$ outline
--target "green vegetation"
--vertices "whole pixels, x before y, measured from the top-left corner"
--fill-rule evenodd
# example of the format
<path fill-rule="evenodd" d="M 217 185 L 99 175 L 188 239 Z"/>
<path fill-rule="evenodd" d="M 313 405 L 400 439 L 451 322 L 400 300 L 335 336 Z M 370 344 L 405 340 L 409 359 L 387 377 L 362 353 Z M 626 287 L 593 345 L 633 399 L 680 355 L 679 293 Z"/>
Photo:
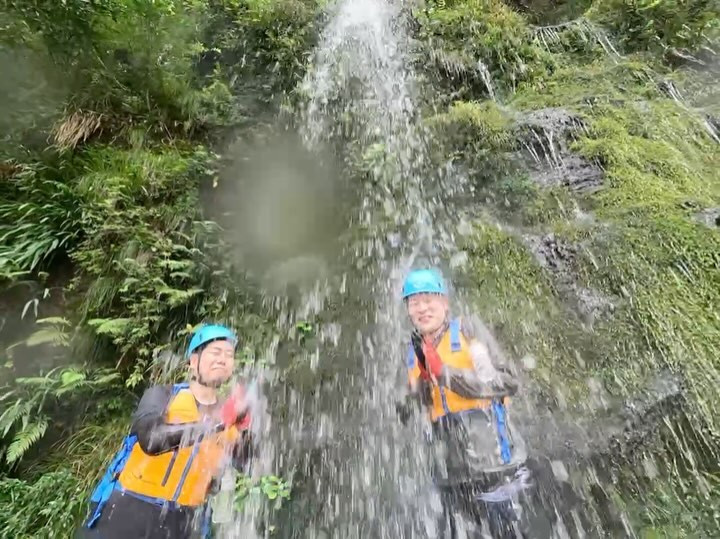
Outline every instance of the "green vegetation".
<path fill-rule="evenodd" d="M 291 485 L 283 479 L 273 475 L 267 475 L 254 482 L 250 478 L 243 476 L 237 479 L 234 499 L 234 503 L 237 510 L 241 511 L 250 496 L 262 495 L 275 502 L 278 508 L 283 499 L 289 499 L 291 492 Z"/>
<path fill-rule="evenodd" d="M 473 1 L 432 2 L 426 10 L 416 14 L 421 26 L 420 37 L 423 41 L 421 58 L 430 58 L 433 68 L 431 80 L 459 98 L 466 98 L 472 95 L 486 95 L 488 91 L 480 66 L 484 65 L 493 81 L 503 93 L 514 90 L 520 83 L 552 69 L 552 60 L 546 52 L 532 44 L 530 37 L 530 29 L 523 18 L 499 0 L 471 0 Z"/>
<path fill-rule="evenodd" d="M 0 65 L 4 74 L 0 87 L 8 98 L 0 107 L 0 277 L 8 293 L 27 283 L 50 287 L 15 313 L 25 319 L 21 335 L 0 335 L 9 348 L 0 375 L 0 452 L 0 501 L 5 509 L 0 524 L 1 537 L 67 537 L 86 509 L 86 498 L 105 461 L 118 448 L 138 391 L 168 369 L 156 359 L 182 342 L 194 323 L 208 319 L 229 321 L 241 332 L 249 357 L 267 340 L 270 329 L 259 308 L 255 288 L 228 257 L 219 226 L 203 215 L 199 191 L 214 187 L 221 140 L 227 132 L 254 128 L 282 105 L 292 105 L 294 88 L 305 70 L 305 57 L 312 48 L 319 5 L 309 0 L 258 1 L 144 0 L 129 3 L 121 0 L 49 2 L 9 1 L 0 6 Z M 59 288 L 64 298 L 61 316 L 32 321 L 32 313 L 44 312 Z M 25 357 L 46 358 L 26 365 Z M 53 279 L 61 267 L 65 279 Z"/>
<path fill-rule="evenodd" d="M 629 50 L 636 51 L 659 49 L 663 50 L 679 48 L 694 54 L 701 52 L 704 56 L 719 43 L 720 36 L 720 21 L 717 16 L 720 7 L 714 0 L 692 0 L 685 2 L 677 2 L 669 0 L 635 0 L 631 1 L 611 0 L 597 0 L 588 11 L 588 17 L 600 23 L 617 35 L 620 43 Z"/>

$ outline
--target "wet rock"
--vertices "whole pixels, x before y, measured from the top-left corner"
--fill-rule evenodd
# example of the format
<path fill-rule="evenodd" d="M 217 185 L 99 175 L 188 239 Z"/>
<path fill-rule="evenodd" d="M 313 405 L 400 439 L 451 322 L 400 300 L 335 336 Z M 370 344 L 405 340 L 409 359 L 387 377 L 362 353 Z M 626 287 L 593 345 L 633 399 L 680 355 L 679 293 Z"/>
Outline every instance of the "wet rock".
<path fill-rule="evenodd" d="M 716 133 L 720 131 L 720 116 L 718 116 L 708 115 L 710 114 L 706 115 L 706 119 L 710 127 L 713 128 Z"/>
<path fill-rule="evenodd" d="M 591 193 L 601 189 L 605 173 L 600 166 L 571 151 L 569 145 L 578 134 L 586 129 L 581 119 L 562 108 L 547 108 L 531 112 L 523 117 L 518 123 L 519 139 L 523 147 L 518 156 L 525 164 L 532 180 L 543 186 L 563 185 L 578 193 Z"/>
<path fill-rule="evenodd" d="M 677 407 L 684 396 L 683 382 L 681 378 L 668 370 L 662 370 L 654 377 L 650 381 L 641 394 L 635 396 L 624 403 L 622 414 L 628 426 L 635 424 L 644 425 L 655 423 L 667 414 L 669 410 Z"/>
<path fill-rule="evenodd" d="M 625 455 L 629 457 L 640 448 L 658 445 L 658 436 L 664 424 L 680 422 L 684 416 L 685 388 L 681 377 L 667 370 L 660 370 L 639 393 L 624 402 L 619 410 L 613 410 L 607 418 L 599 418 L 598 423 L 604 425 L 600 430 L 607 433 L 607 441 L 605 447 L 595 453 L 596 457 Z"/>
<path fill-rule="evenodd" d="M 681 376 L 666 370 L 660 370 L 630 398 L 624 399 L 607 395 L 607 405 L 599 409 L 587 407 L 584 414 L 534 409 L 531 417 L 520 417 L 516 422 L 522 425 L 522 431 L 532 452 L 541 453 L 550 458 L 565 462 L 585 458 L 605 460 L 619 454 L 628 454 L 634 450 L 654 444 L 655 437 L 664 423 L 680 421 L 684 414 L 685 390 Z"/>
<path fill-rule="evenodd" d="M 574 302 L 578 311 L 587 324 L 591 324 L 598 318 L 614 311 L 615 303 L 598 292 L 583 286 L 579 283 L 576 275 L 577 261 L 579 247 L 556 237 L 554 233 L 542 236 L 524 235 L 523 240 L 540 264 L 551 273 L 558 292 Z"/>
<path fill-rule="evenodd" d="M 716 228 L 720 227 L 720 207 L 713 208 L 709 208 L 695 214 L 694 216 L 696 220 L 705 225 L 712 228 Z"/>
<path fill-rule="evenodd" d="M 673 81 L 667 80 L 660 80 L 657 84 L 659 90 L 666 96 L 679 102 L 682 102 L 684 99 L 680 91 L 677 86 Z"/>

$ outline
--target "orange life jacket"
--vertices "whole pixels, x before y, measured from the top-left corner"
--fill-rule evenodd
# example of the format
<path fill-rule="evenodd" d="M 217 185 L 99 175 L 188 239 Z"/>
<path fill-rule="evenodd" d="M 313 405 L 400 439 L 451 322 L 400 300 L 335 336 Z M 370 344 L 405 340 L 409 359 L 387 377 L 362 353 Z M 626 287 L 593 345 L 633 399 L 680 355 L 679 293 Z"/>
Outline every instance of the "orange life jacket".
<path fill-rule="evenodd" d="M 432 405 L 430 409 L 430 418 L 434 422 L 447 415 L 477 409 L 488 410 L 492 404 L 491 399 L 469 399 L 461 396 L 450 389 L 433 384 L 432 391 Z M 453 319 L 436 349 L 443 363 L 451 367 L 463 369 L 470 369 L 474 368 L 473 362 L 469 352 L 469 344 L 460 329 L 460 323 L 458 319 Z M 408 358 L 409 380 L 413 382 L 420 378 L 421 372 L 414 350 L 410 347 Z"/>
<path fill-rule="evenodd" d="M 503 464 L 510 464 L 513 453 L 513 445 L 509 435 L 507 421 L 505 405 L 509 402 L 509 398 L 495 399 L 476 399 L 466 398 L 445 387 L 433 384 L 432 391 L 432 404 L 429 411 L 431 421 L 435 423 L 447 416 L 455 414 L 461 414 L 475 410 L 482 410 L 488 413 L 493 419 L 498 439 L 498 446 Z M 463 369 L 473 369 L 474 365 L 469 350 L 469 343 L 462 333 L 459 319 L 452 319 L 436 350 L 444 364 L 453 367 Z M 411 384 L 421 377 L 421 372 L 413 346 L 409 345 L 408 362 L 409 377 Z"/>
<path fill-rule="evenodd" d="M 233 446 L 240 434 L 234 426 L 220 433 L 206 434 L 193 444 L 156 455 L 149 455 L 144 452 L 138 442 L 134 444 L 118 478 L 119 488 L 142 497 L 163 501 L 170 501 L 182 506 L 196 507 L 205 502 L 210 482 L 219 470 L 225 458 L 229 456 Z M 192 423 L 202 419 L 192 392 L 188 389 L 180 389 L 171 399 L 167 407 L 165 421 L 170 424 Z"/>

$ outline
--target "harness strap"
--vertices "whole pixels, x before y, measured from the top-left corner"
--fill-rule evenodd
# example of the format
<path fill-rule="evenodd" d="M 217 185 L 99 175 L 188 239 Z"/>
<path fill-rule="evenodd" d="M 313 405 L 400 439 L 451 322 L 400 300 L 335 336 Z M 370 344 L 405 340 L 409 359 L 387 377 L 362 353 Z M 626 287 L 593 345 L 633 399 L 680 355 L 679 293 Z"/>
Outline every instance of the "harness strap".
<path fill-rule="evenodd" d="M 457 352 L 461 350 L 461 326 L 459 318 L 455 318 L 450 321 L 449 325 L 451 348 L 451 352 Z"/>
<path fill-rule="evenodd" d="M 202 442 L 205 434 L 201 434 L 198 440 L 194 445 L 190 456 L 188 459 L 174 494 L 172 501 L 177 502 L 192 464 L 199 450 L 201 442 Z"/>
<path fill-rule="evenodd" d="M 449 332 L 451 348 L 451 352 L 459 352 L 462 347 L 460 335 L 460 322 L 459 318 L 454 318 L 449 323 Z M 451 414 L 447 401 L 447 395 L 444 387 L 440 385 L 439 389 L 443 409 L 446 415 Z"/>
<path fill-rule="evenodd" d="M 407 365 L 408 369 L 412 369 L 415 366 L 416 356 L 412 343 L 411 342 L 408 346 L 407 357 L 406 362 L 407 360 Z"/>
<path fill-rule="evenodd" d="M 506 413 L 504 405 L 500 399 L 494 399 L 492 402 L 492 406 L 495 418 L 498 435 L 498 441 L 500 448 L 500 454 L 503 464 L 509 464 L 511 460 L 511 452 L 510 443 L 507 432 Z"/>

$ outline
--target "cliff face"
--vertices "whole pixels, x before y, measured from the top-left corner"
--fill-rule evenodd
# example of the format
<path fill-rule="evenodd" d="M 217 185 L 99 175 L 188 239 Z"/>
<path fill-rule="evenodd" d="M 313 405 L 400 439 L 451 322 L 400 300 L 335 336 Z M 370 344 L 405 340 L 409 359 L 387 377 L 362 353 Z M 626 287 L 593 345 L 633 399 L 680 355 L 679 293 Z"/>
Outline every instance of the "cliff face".
<path fill-rule="evenodd" d="M 720 83 L 720 11 L 716 1 L 602 0 L 573 2 L 474 0 L 429 2 L 407 8 L 409 58 L 415 70 L 419 122 L 427 135 L 429 168 L 451 167 L 467 181 L 442 211 L 451 216 L 456 202 L 470 225 L 449 254 L 457 288 L 524 368 L 538 425 L 574 424 L 590 459 L 614 478 L 602 486 L 647 536 L 716 536 L 718 397 L 720 334 Z M 263 303 L 258 283 L 230 255 L 227 239 L 207 217 L 218 200 L 200 194 L 216 192 L 231 141 L 263 141 L 301 123 L 309 88 L 302 84 L 327 16 L 324 1 L 268 0 L 97 2 L 75 1 L 45 3 L 14 1 L 0 8 L 0 65 L 3 69 L 0 127 L 0 274 L 7 289 L 0 340 L 10 351 L 0 376 L 7 393 L 2 401 L 0 498 L 12 505 L 0 518 L 0 537 L 64 537 L 84 511 L 87 491 L 121 435 L 137 389 L 159 376 L 158 359 L 200 319 L 232 320 L 244 337 L 249 357 L 272 341 L 275 310 Z M 336 152 L 345 158 L 343 176 L 358 178 L 393 161 L 386 146 L 355 140 L 350 112 Z M 318 370 L 296 362 L 282 375 L 304 395 L 338 374 L 337 361 Z M 555 439 L 579 442 L 568 427 L 556 426 Z M 339 72 L 361 98 L 363 79 Z M 363 221 L 350 219 L 349 238 L 365 233 Z M 588 434 L 596 423 L 608 426 L 597 443 Z M 351 198 L 341 203 L 346 213 L 359 212 Z M 375 263 L 368 258 L 347 263 L 364 269 Z M 347 302 L 363 310 L 368 302 L 364 296 Z M 577 470 L 579 484 L 591 485 L 589 476 Z M 389 188 L 402 190 L 400 173 Z"/>
<path fill-rule="evenodd" d="M 513 7 L 490 1 L 438 3 L 418 14 L 420 45 L 427 62 L 424 74 L 438 92 L 432 102 L 436 114 L 429 119 L 446 149 L 474 180 L 484 210 L 473 237 L 466 241 L 469 263 L 465 284 L 479 311 L 497 326 L 518 357 L 532 357 L 533 377 L 545 383 L 544 398 L 554 410 L 566 409 L 574 422 L 597 413 L 598 386 L 616 396 L 647 395 L 660 372 L 671 373 L 684 387 L 684 407 L 670 406 L 664 444 L 656 440 L 633 457 L 662 462 L 674 455 L 696 454 L 688 465 L 691 484 L 706 485 L 709 462 L 702 455 L 717 443 L 717 376 L 720 227 L 717 221 L 720 187 L 717 174 L 720 152 L 717 124 L 718 37 L 717 4 L 702 2 L 679 5 L 669 2 L 524 3 Z M 707 520 L 705 495 L 692 496 L 686 523 L 676 523 L 682 496 L 669 495 L 668 485 L 679 479 L 672 467 L 661 463 L 635 498 L 653 509 L 643 518 L 658 525 L 647 533 L 686 536 L 702 520 L 708 533 L 715 528 L 714 518 Z M 655 505 L 660 497 L 669 504 L 665 516 Z"/>

